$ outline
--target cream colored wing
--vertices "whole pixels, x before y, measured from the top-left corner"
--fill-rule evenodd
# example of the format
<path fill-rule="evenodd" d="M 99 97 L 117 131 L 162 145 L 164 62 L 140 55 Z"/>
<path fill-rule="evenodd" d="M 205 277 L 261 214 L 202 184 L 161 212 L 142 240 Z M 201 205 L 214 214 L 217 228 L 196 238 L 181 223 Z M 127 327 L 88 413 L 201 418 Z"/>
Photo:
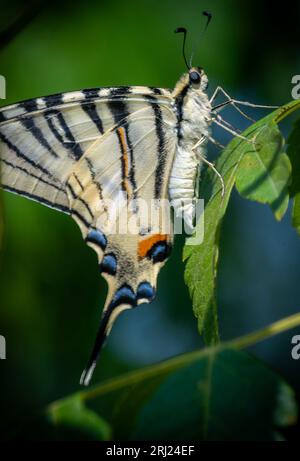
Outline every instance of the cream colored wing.
<path fill-rule="evenodd" d="M 143 302 L 151 302 L 155 296 L 157 274 L 171 252 L 172 234 L 168 201 L 168 183 L 175 152 L 177 140 L 174 135 L 176 118 L 168 109 L 150 103 L 147 107 L 134 111 L 113 130 L 108 132 L 91 146 L 76 165 L 67 184 L 68 195 L 72 211 L 86 241 L 97 253 L 102 273 L 108 283 L 109 289 L 92 355 L 80 381 L 84 384 L 89 384 L 99 352 L 117 316 L 125 309 L 132 308 Z M 93 216 L 91 224 L 89 216 Z"/>
<path fill-rule="evenodd" d="M 55 95 L 27 101 L 0 109 L 0 139 L 1 183 L 3 188 L 64 212 L 70 213 L 69 204 L 65 188 L 66 182 L 74 166 L 88 148 L 108 130 L 112 128 L 130 114 L 132 110 L 138 110 L 148 104 L 148 98 L 152 99 L 157 104 L 170 105 L 170 94 L 167 90 L 153 89 L 145 87 L 121 87 L 111 88 L 93 89 Z"/>
<path fill-rule="evenodd" d="M 172 100 L 167 90 L 132 87 L 115 89 L 91 90 L 39 99 L 1 109 L 0 115 L 1 176 L 3 188 L 70 214 L 80 226 L 84 239 L 97 253 L 102 273 L 109 285 L 109 289 L 95 345 L 87 367 L 82 376 L 82 383 L 88 385 L 100 350 L 116 318 L 121 311 L 152 300 L 155 294 L 157 274 L 169 255 L 172 243 L 172 233 L 169 222 L 170 214 L 169 207 L 156 202 L 168 198 L 168 181 L 177 143 L 176 128 L 177 118 L 171 106 Z M 155 219 L 149 219 L 150 213 L 154 213 Z M 130 229 L 121 227 L 130 223 Z"/>

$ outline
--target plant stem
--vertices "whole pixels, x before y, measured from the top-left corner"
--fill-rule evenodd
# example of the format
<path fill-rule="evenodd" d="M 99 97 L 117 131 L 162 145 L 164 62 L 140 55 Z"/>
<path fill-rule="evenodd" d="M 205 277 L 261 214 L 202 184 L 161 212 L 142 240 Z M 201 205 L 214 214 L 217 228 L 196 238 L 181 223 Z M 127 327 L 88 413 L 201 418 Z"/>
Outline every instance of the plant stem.
<path fill-rule="evenodd" d="M 278 321 L 266 327 L 246 335 L 230 341 L 224 342 L 216 346 L 195 351 L 175 357 L 164 362 L 122 375 L 122 376 L 108 380 L 99 385 L 93 389 L 80 392 L 80 397 L 84 400 L 90 400 L 96 398 L 101 395 L 111 392 L 126 386 L 135 384 L 145 379 L 162 373 L 166 373 L 187 365 L 210 354 L 214 354 L 225 349 L 242 349 L 253 345 L 260 341 L 264 340 L 300 325 L 300 313 L 298 313 Z"/>

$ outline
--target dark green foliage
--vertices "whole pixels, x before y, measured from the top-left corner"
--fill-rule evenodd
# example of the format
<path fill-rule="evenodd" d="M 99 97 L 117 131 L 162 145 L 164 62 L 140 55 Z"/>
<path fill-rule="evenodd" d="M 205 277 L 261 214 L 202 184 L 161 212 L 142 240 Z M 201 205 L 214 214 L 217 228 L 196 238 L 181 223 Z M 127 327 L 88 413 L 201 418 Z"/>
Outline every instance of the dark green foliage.
<path fill-rule="evenodd" d="M 291 197 L 294 197 L 294 200 L 292 212 L 292 224 L 300 235 L 300 118 L 294 125 L 293 130 L 290 135 L 288 139 L 288 148 L 287 152 L 289 156 L 292 166 L 292 180 L 290 186 L 290 193 Z"/>
<path fill-rule="evenodd" d="M 237 137 L 227 146 L 217 160 L 216 167 L 224 179 L 225 185 L 225 194 L 222 198 L 220 180 L 211 169 L 207 169 L 201 184 L 200 195 L 205 201 L 205 217 L 204 240 L 202 244 L 197 246 L 187 244 L 184 249 L 184 260 L 186 261 L 185 280 L 188 286 L 193 303 L 194 313 L 198 320 L 198 327 L 207 344 L 217 343 L 218 335 L 217 308 L 215 298 L 215 288 L 217 271 L 219 236 L 221 223 L 227 208 L 234 184 L 243 197 L 270 205 L 277 219 L 281 219 L 287 208 L 289 198 L 288 187 L 291 171 L 289 159 L 283 151 L 284 142 L 276 124 L 284 118 L 300 107 L 299 101 L 294 101 L 270 114 L 250 127 L 242 135 L 248 138 L 249 142 Z"/>
<path fill-rule="evenodd" d="M 211 348 L 199 353 L 180 357 L 180 360 L 163 363 L 99 385 L 91 391 L 83 392 L 53 405 L 49 409 L 49 416 L 55 427 L 66 428 L 80 428 L 92 438 L 98 433 L 100 440 L 107 432 L 107 425 L 90 410 L 83 410 L 85 401 L 106 418 L 113 428 L 113 438 L 119 440 L 274 440 L 280 428 L 295 423 L 297 416 L 297 407 L 292 390 L 279 376 L 257 360 L 245 353 L 224 347 L 217 349 Z"/>

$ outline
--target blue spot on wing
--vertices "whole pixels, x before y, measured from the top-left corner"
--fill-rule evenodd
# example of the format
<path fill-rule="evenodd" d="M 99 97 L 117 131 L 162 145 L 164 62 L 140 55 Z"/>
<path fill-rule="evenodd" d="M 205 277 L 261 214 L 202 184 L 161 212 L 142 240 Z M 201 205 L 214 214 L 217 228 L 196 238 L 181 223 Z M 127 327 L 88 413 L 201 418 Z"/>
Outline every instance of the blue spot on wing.
<path fill-rule="evenodd" d="M 149 282 L 141 282 L 138 287 L 137 292 L 137 299 L 146 299 L 151 300 L 153 299 L 155 295 L 155 291 L 153 287 L 151 286 Z"/>
<path fill-rule="evenodd" d="M 147 255 L 154 263 L 161 262 L 162 262 L 166 259 L 167 259 L 170 254 L 171 250 L 171 245 L 165 241 L 161 241 L 154 244 L 150 250 Z"/>
<path fill-rule="evenodd" d="M 105 236 L 101 231 L 94 229 L 87 234 L 86 241 L 97 245 L 103 250 L 104 250 L 107 244 L 107 240 Z"/>
<path fill-rule="evenodd" d="M 115 275 L 116 274 L 117 266 L 117 261 L 115 255 L 112 253 L 110 254 L 105 255 L 100 265 L 100 267 L 101 271 L 111 275 Z"/>
<path fill-rule="evenodd" d="M 110 307 L 114 308 L 121 304 L 128 304 L 132 306 L 136 306 L 136 297 L 134 292 L 130 286 L 126 284 L 123 285 L 123 286 L 118 289 L 113 298 Z"/>

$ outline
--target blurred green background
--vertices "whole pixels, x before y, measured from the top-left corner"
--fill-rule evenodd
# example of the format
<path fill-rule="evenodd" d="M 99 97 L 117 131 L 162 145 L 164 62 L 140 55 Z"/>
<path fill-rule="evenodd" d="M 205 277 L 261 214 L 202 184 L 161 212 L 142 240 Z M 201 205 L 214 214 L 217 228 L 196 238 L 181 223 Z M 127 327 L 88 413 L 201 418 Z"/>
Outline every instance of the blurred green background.
<path fill-rule="evenodd" d="M 300 3 L 287 0 L 277 4 L 259 1 L 215 0 L 198 1 L 186 0 L 77 1 L 29 2 L 0 0 L 0 31 L 4 30 L 27 10 L 28 23 L 12 40 L 0 47 L 0 73 L 7 79 L 7 101 L 0 101 L 3 105 L 34 97 L 85 88 L 122 85 L 145 85 L 172 88 L 185 69 L 181 53 L 181 38 L 172 32 L 177 26 L 189 28 L 188 55 L 197 42 L 205 22 L 200 12 L 206 8 L 213 13 L 213 20 L 196 52 L 195 63 L 205 68 L 210 81 L 210 93 L 219 84 L 236 98 L 266 104 L 283 104 L 291 99 L 291 77 L 300 73 L 299 34 Z M 79 389 L 79 378 L 93 343 L 107 288 L 100 276 L 95 253 L 85 245 L 76 224 L 68 217 L 19 197 L 3 192 L 4 234 L 1 256 L 0 289 L 0 333 L 7 339 L 7 361 L 0 361 L 0 436 L 5 439 L 11 436 L 18 426 L 25 424 L 50 402 Z M 266 206 L 245 201 L 234 193 L 222 230 L 218 292 L 221 338 L 225 340 L 256 329 L 299 310 L 300 241 L 290 224 L 290 213 L 278 224 Z M 114 328 L 94 376 L 93 383 L 131 369 L 135 369 L 202 346 L 183 277 L 181 254 L 183 239 L 178 238 L 174 253 L 159 277 L 157 300 L 153 304 L 123 314 Z M 251 351 L 282 373 L 299 393 L 300 389 L 300 363 L 290 359 L 291 338 L 296 332 L 291 331 L 254 347 Z M 238 114 L 228 111 L 228 119 L 240 129 L 246 125 Z M 217 130 L 215 135 L 223 143 L 229 139 Z M 259 119 L 263 112 L 257 111 L 254 116 Z M 288 123 L 282 130 L 289 132 Z"/>

